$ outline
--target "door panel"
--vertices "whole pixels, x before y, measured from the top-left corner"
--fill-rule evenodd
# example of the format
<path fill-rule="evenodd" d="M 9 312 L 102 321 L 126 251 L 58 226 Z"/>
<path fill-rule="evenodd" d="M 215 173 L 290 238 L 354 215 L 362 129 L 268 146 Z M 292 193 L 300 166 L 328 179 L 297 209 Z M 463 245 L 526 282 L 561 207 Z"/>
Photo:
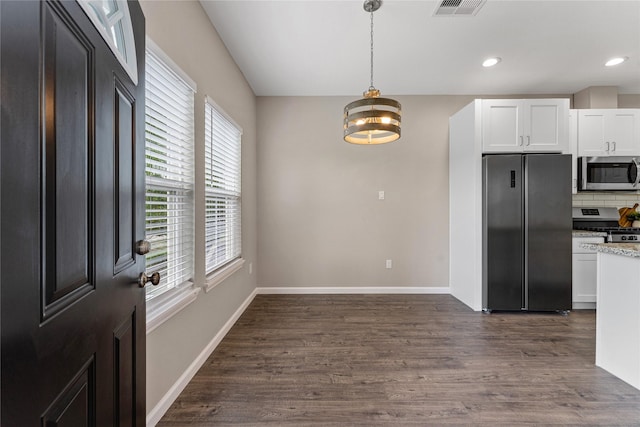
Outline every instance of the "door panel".
<path fill-rule="evenodd" d="M 608 124 L 607 129 L 608 138 L 610 138 L 612 147 L 611 155 L 622 156 L 636 156 L 640 154 L 640 143 L 638 142 L 640 137 L 640 118 L 637 110 L 633 109 L 623 109 L 619 110 L 611 110 L 607 115 L 610 120 L 607 120 Z"/>
<path fill-rule="evenodd" d="M 529 311 L 571 310 L 572 306 L 571 281 L 572 250 L 571 189 L 570 183 L 571 165 L 571 155 L 562 155 L 540 154 L 541 155 L 526 155 L 526 219 L 527 264 L 525 268 Z"/>
<path fill-rule="evenodd" d="M 82 368 L 71 382 L 47 410 L 43 416 L 43 427 L 71 427 L 95 424 L 95 367 L 93 358 L 91 358 Z"/>
<path fill-rule="evenodd" d="M 44 78 L 42 91 L 43 119 L 44 128 L 42 142 L 43 159 L 42 168 L 43 207 L 41 211 L 44 237 L 43 282 L 44 288 L 43 320 L 64 309 L 94 289 L 93 259 L 93 222 L 91 209 L 93 196 L 91 181 L 93 174 L 93 139 L 89 127 L 89 117 L 93 116 L 91 83 L 93 54 L 91 45 L 74 23 L 64 19 L 56 10 L 46 4 L 42 7 L 44 22 L 42 72 Z"/>
<path fill-rule="evenodd" d="M 605 116 L 601 110 L 578 110 L 578 156 L 600 156 L 609 154 L 605 142 L 606 138 L 605 131 Z"/>
<path fill-rule="evenodd" d="M 526 102 L 524 111 L 528 114 L 527 120 L 523 121 L 528 125 L 528 129 L 525 129 L 524 134 L 527 139 L 527 148 L 542 150 L 558 148 L 562 146 L 560 131 L 563 127 L 560 122 L 561 113 L 560 112 L 560 106 L 555 101 L 545 105 L 543 101 L 536 100 L 535 102 L 530 101 Z"/>
<path fill-rule="evenodd" d="M 482 100 L 482 130 L 483 152 L 521 152 L 523 143 L 522 138 L 522 101 L 518 100 Z"/>
<path fill-rule="evenodd" d="M 135 426 L 135 416 L 136 412 L 135 401 L 135 364 L 131 363 L 137 358 L 135 353 L 136 333 L 135 311 L 129 317 L 114 333 L 114 356 L 115 390 L 118 397 L 116 401 L 115 418 L 118 422 L 119 427 Z"/>
<path fill-rule="evenodd" d="M 115 207 L 114 217 L 116 217 L 114 238 L 115 257 L 114 276 L 135 262 L 134 254 L 135 230 L 135 205 L 134 201 L 135 187 L 135 165 L 132 161 L 135 157 L 135 102 L 133 97 L 116 78 L 114 102 L 115 112 L 114 116 L 115 142 L 115 175 L 116 181 L 115 186 L 116 190 L 114 203 Z"/>
<path fill-rule="evenodd" d="M 522 155 L 492 155 L 483 157 L 483 210 L 484 233 L 483 246 L 483 308 L 493 310 L 520 310 L 523 306 L 523 291 L 522 287 L 523 269 L 522 190 Z"/>
<path fill-rule="evenodd" d="M 135 253 L 135 242 L 144 238 L 144 18 L 137 2 L 128 2 L 135 35 L 138 66 L 138 86 L 132 81 L 77 2 L 4 2 L 0 2 L 2 112 L 0 172 L 0 225 L 1 341 L 1 424 L 9 426 L 62 426 L 145 425 L 145 312 L 144 291 L 135 284 L 138 274 L 144 271 L 144 257 Z"/>

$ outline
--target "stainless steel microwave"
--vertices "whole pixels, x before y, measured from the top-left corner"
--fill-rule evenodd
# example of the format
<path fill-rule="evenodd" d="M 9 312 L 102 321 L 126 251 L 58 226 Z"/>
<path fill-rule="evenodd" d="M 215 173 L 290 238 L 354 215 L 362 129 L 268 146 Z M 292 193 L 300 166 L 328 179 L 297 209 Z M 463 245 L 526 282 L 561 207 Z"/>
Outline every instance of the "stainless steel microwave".
<path fill-rule="evenodd" d="M 606 157 L 579 157 L 578 162 L 578 181 L 580 190 L 609 191 L 629 191 L 640 190 L 640 155 L 638 158 L 629 156 L 608 156 Z"/>

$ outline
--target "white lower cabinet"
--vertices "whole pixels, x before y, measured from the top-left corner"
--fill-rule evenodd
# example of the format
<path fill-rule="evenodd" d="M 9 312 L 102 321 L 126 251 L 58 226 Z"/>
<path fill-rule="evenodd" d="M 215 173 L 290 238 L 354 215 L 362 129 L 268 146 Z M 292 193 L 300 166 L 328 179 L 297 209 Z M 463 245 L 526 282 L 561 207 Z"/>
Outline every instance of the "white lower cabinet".
<path fill-rule="evenodd" d="M 580 247 L 582 243 L 604 243 L 604 237 L 573 237 L 572 266 L 572 309 L 591 309 L 596 308 L 597 280 L 597 252 L 592 250 L 585 249 Z"/>

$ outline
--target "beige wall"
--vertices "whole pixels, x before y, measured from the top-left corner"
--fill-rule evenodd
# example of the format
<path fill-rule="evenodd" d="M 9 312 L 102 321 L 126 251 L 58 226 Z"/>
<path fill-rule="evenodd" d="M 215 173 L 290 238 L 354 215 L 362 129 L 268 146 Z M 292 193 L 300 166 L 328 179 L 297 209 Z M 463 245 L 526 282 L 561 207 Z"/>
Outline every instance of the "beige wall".
<path fill-rule="evenodd" d="M 588 109 L 592 108 L 596 109 L 605 108 L 640 108 L 640 94 L 618 94 L 618 87 L 605 86 L 603 87 L 590 87 L 574 94 L 573 99 L 573 104 L 571 108 L 580 109 Z"/>
<path fill-rule="evenodd" d="M 592 86 L 574 94 L 574 99 L 573 108 L 580 109 L 603 109 L 618 108 L 618 88 L 615 86 Z"/>
<path fill-rule="evenodd" d="M 618 108 L 640 108 L 640 94 L 618 94 Z"/>
<path fill-rule="evenodd" d="M 258 286 L 448 286 L 448 135 L 448 116 L 464 105 L 470 98 L 460 97 L 428 97 L 406 96 L 397 98 L 403 105 L 402 137 L 399 142 L 378 146 L 357 146 L 345 143 L 342 138 L 342 108 L 356 98 L 338 97 L 294 98 L 288 97 L 258 97 L 258 133 L 261 137 L 258 154 L 259 266 Z M 393 269 L 385 269 L 385 259 L 393 259 Z M 385 200 L 378 200 L 378 193 L 385 190 Z"/>
<path fill-rule="evenodd" d="M 207 94 L 243 128 L 242 147 L 242 200 L 243 256 L 246 260 L 245 266 L 225 281 L 207 293 L 201 292 L 196 301 L 147 335 L 147 412 L 151 411 L 185 371 L 255 288 L 255 273 L 250 276 L 248 264 L 256 262 L 256 100 L 251 89 L 224 46 L 198 1 L 140 1 L 146 18 L 147 34 L 163 51 L 197 83 L 198 88 L 195 99 L 196 173 L 196 256 L 195 277 L 196 285 L 202 286 L 205 274 L 202 255 L 204 251 L 204 189 L 202 183 L 204 179 L 204 99 Z"/>

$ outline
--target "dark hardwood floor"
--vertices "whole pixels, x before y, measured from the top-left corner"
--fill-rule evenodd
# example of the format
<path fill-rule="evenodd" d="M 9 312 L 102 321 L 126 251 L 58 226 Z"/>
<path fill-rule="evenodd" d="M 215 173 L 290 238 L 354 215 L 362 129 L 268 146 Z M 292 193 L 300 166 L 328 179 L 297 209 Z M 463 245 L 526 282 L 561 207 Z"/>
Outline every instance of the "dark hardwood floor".
<path fill-rule="evenodd" d="M 474 312 L 449 295 L 258 295 L 160 422 L 158 426 L 271 425 L 283 426 L 426 425 L 640 425 L 640 392 L 595 365 L 595 311 L 575 311 L 566 316 L 554 314 L 500 313 L 485 314 Z"/>

